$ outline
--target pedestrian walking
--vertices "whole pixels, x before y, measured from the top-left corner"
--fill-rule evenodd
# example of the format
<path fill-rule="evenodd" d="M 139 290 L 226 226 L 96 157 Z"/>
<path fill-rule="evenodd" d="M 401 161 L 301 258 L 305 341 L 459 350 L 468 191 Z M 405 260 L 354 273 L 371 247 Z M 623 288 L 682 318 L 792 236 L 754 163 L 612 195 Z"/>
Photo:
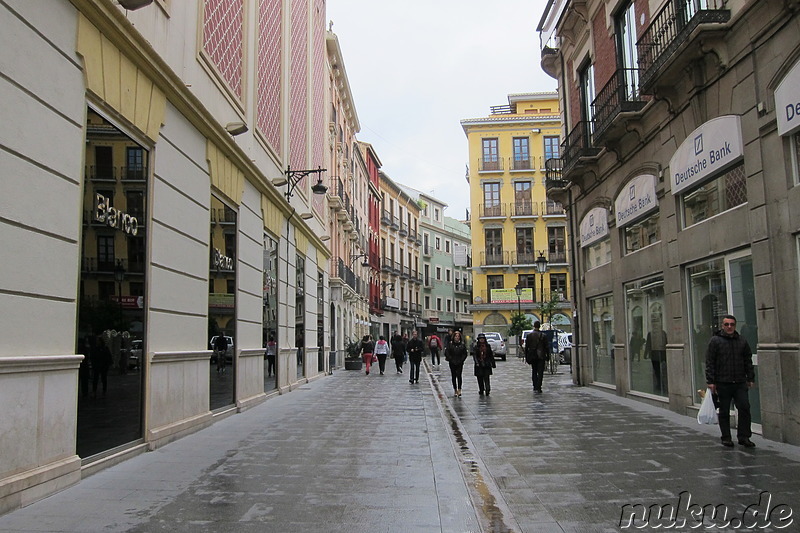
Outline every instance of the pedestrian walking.
<path fill-rule="evenodd" d="M 418 338 L 418 334 L 417 330 L 413 330 L 411 339 L 408 342 L 406 348 L 409 358 L 410 367 L 409 372 L 409 383 L 418 383 L 421 363 L 424 347 L 422 340 Z"/>
<path fill-rule="evenodd" d="M 378 340 L 375 344 L 375 355 L 377 356 L 379 365 L 380 375 L 384 375 L 385 367 L 386 360 L 389 353 L 389 346 L 383 335 L 381 335 Z"/>
<path fill-rule="evenodd" d="M 491 390 L 490 378 L 496 365 L 492 349 L 488 343 L 485 335 L 482 333 L 478 335 L 476 343 L 472 353 L 474 364 L 474 375 L 476 376 L 480 395 L 486 394 L 488 396 Z"/>
<path fill-rule="evenodd" d="M 226 356 L 228 345 L 227 338 L 223 335 L 218 335 L 214 343 L 214 350 L 216 354 L 216 367 L 217 373 L 225 373 Z"/>
<path fill-rule="evenodd" d="M 110 350 L 101 336 L 97 336 L 95 340 L 95 344 L 92 348 L 90 358 L 92 374 L 92 397 L 96 399 L 98 383 L 102 383 L 102 394 L 105 398 L 107 391 L 108 372 L 112 364 L 112 355 Z"/>
<path fill-rule="evenodd" d="M 429 337 L 428 342 L 428 347 L 430 351 L 431 355 L 431 365 L 440 366 L 441 359 L 440 356 L 440 350 L 442 347 L 442 342 L 440 338 L 434 333 Z"/>
<path fill-rule="evenodd" d="M 370 335 L 364 335 L 361 342 L 360 349 L 362 356 L 364 362 L 366 366 L 366 375 L 370 375 L 370 370 L 373 359 L 375 344 L 372 340 Z"/>
<path fill-rule="evenodd" d="M 399 330 L 398 330 L 392 338 L 391 343 L 392 356 L 395 360 L 396 370 L 398 374 L 402 374 L 406 348 L 404 339 Z"/>
<path fill-rule="evenodd" d="M 275 373 L 275 363 L 277 348 L 277 344 L 275 340 L 274 336 L 270 335 L 269 339 L 266 346 L 266 356 L 268 363 L 268 369 L 267 367 L 268 377 L 271 376 Z"/>
<path fill-rule="evenodd" d="M 738 411 L 737 439 L 740 445 L 751 448 L 756 446 L 751 440 L 751 417 L 749 397 L 749 390 L 754 384 L 754 372 L 751 349 L 746 339 L 736 331 L 736 318 L 732 315 L 725 315 L 722 319 L 722 329 L 716 332 L 709 341 L 706 356 L 706 377 L 708 389 L 717 396 L 718 416 L 722 444 L 727 447 L 733 447 L 730 425 L 730 406 L 732 401 Z"/>
<path fill-rule="evenodd" d="M 468 355 L 467 347 L 463 341 L 461 331 L 455 331 L 452 336 L 445 350 L 445 359 L 449 364 L 451 376 L 455 397 L 461 397 L 463 367 Z"/>
<path fill-rule="evenodd" d="M 524 349 L 526 363 L 531 365 L 533 390 L 537 393 L 542 393 L 542 385 L 545 366 L 550 350 L 550 344 L 545 334 L 540 331 L 541 323 L 536 320 L 533 325 L 533 330 L 526 336 Z"/>

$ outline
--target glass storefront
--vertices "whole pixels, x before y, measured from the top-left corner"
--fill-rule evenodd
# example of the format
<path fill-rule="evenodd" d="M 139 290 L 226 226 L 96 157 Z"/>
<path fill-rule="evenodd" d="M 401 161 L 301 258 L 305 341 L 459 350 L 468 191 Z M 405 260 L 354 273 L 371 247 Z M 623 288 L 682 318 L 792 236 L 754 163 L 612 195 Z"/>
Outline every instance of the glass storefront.
<path fill-rule="evenodd" d="M 752 259 L 749 251 L 716 258 L 692 265 L 686 269 L 689 288 L 689 325 L 692 329 L 691 346 L 695 384 L 695 402 L 701 403 L 697 390 L 705 390 L 706 385 L 705 372 L 705 357 L 708 343 L 713 333 L 720 329 L 722 317 L 727 314 L 733 314 L 737 319 L 737 331 L 746 338 L 754 354 L 753 360 L 756 371 L 756 384 L 749 394 L 753 421 L 758 424 L 761 420 L 760 409 L 757 357 L 758 329 Z"/>
<path fill-rule="evenodd" d="M 296 294 L 295 317 L 295 344 L 297 352 L 297 366 L 296 375 L 297 379 L 302 378 L 305 374 L 304 368 L 305 364 L 305 348 L 306 344 L 305 333 L 305 311 L 306 307 L 305 300 L 305 258 L 297 254 L 296 265 Z"/>
<path fill-rule="evenodd" d="M 213 410 L 233 404 L 235 400 L 236 340 L 235 298 L 236 282 L 237 212 L 213 194 L 211 200 L 210 227 L 210 240 L 208 323 L 209 347 L 212 352 L 209 375 L 210 397 L 210 409 Z"/>
<path fill-rule="evenodd" d="M 593 364 L 593 380 L 605 384 L 615 385 L 615 354 L 614 345 L 615 341 L 614 330 L 614 310 L 613 299 L 611 295 L 607 295 L 588 300 L 592 318 L 592 331 L 591 335 Z"/>
<path fill-rule="evenodd" d="M 265 349 L 264 372 L 264 391 L 274 390 L 277 386 L 276 366 L 277 362 L 278 346 L 277 289 L 278 257 L 278 242 L 265 233 L 264 238 L 263 265 L 263 294 L 262 311 L 263 345 Z"/>
<path fill-rule="evenodd" d="M 664 321 L 664 283 L 662 276 L 625 284 L 627 328 L 627 343 L 631 390 L 663 396 L 668 395 L 666 346 L 668 342 Z"/>
<path fill-rule="evenodd" d="M 87 115 L 82 236 L 77 350 L 86 357 L 80 366 L 77 429 L 77 454 L 85 458 L 142 438 L 142 397 L 146 350 L 145 328 L 146 246 L 146 221 L 149 173 L 149 152 L 116 126 L 90 108 Z"/>

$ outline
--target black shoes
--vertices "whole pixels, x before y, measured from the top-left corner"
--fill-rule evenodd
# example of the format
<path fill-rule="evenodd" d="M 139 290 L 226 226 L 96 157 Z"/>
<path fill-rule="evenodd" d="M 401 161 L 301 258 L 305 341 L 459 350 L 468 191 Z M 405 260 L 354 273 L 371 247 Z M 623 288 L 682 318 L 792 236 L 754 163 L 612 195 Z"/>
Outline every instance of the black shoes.
<path fill-rule="evenodd" d="M 738 442 L 741 445 L 748 448 L 754 448 L 756 445 L 748 438 L 744 438 L 746 439 L 739 439 Z"/>
<path fill-rule="evenodd" d="M 732 438 L 721 438 L 721 442 L 723 446 L 728 447 L 733 447 L 734 445 L 731 439 Z"/>

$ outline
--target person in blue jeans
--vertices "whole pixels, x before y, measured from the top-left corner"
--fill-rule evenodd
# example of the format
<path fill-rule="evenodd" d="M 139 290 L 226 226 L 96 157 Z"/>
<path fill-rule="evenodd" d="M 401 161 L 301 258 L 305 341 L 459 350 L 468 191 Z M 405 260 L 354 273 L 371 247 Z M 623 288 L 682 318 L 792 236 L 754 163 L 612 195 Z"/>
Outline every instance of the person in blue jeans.
<path fill-rule="evenodd" d="M 722 319 L 722 329 L 714 334 L 709 342 L 706 355 L 706 373 L 707 387 L 716 397 L 719 414 L 718 418 L 722 444 L 727 447 L 733 447 L 730 424 L 730 406 L 732 401 L 738 412 L 737 439 L 740 445 L 751 448 L 756 446 L 751 440 L 751 417 L 749 397 L 749 390 L 754 384 L 754 372 L 751 349 L 746 339 L 736 331 L 736 318 L 732 315 L 725 315 Z"/>

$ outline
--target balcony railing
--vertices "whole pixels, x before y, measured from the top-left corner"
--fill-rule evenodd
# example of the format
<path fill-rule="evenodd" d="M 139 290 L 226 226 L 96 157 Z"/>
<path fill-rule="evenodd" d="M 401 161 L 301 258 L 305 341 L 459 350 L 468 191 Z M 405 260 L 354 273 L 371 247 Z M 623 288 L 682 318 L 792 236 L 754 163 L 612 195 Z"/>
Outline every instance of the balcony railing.
<path fill-rule="evenodd" d="M 566 251 L 560 251 L 554 252 L 550 251 L 548 254 L 548 259 L 549 263 L 553 263 L 562 264 L 567 263 L 567 256 Z"/>
<path fill-rule="evenodd" d="M 390 259 L 383 258 L 381 265 L 381 270 L 385 272 L 391 272 L 393 263 Z"/>
<path fill-rule="evenodd" d="M 479 204 L 479 217 L 483 218 L 487 218 L 506 217 L 506 208 L 505 204 L 501 203 L 492 203 L 490 204 Z"/>
<path fill-rule="evenodd" d="M 483 251 L 485 252 L 481 252 L 481 266 L 495 266 L 508 265 L 508 252 L 503 251 L 491 252 L 487 252 Z"/>
<path fill-rule="evenodd" d="M 484 172 L 495 172 L 504 170 L 503 159 L 495 157 L 493 158 L 479 159 L 479 171 Z"/>
<path fill-rule="evenodd" d="M 415 303 L 411 303 L 410 306 L 410 313 L 413 314 L 417 315 L 421 314 L 421 304 Z"/>
<path fill-rule="evenodd" d="M 529 170 L 533 169 L 533 159 L 528 156 L 514 156 L 511 160 L 511 170 Z"/>
<path fill-rule="evenodd" d="M 147 177 L 148 173 L 148 168 L 142 165 L 135 165 L 137 166 L 123 167 L 122 170 L 122 177 L 123 181 L 145 181 Z"/>
<path fill-rule="evenodd" d="M 512 216 L 522 217 L 526 216 L 530 217 L 538 215 L 538 211 L 537 206 L 532 200 L 528 199 L 526 200 L 520 200 L 516 201 L 513 205 L 513 212 Z"/>
<path fill-rule="evenodd" d="M 646 103 L 639 94 L 639 68 L 621 68 L 614 73 L 609 81 L 597 95 L 591 105 L 593 110 L 595 131 L 595 136 L 600 137 L 620 113 L 640 111 Z"/>
<path fill-rule="evenodd" d="M 545 166 L 545 184 L 546 190 L 555 189 L 563 189 L 569 186 L 569 182 L 562 177 L 562 170 L 563 160 L 560 158 L 551 158 L 546 161 Z"/>
<path fill-rule="evenodd" d="M 535 265 L 538 256 L 535 252 L 531 251 L 517 251 L 512 253 L 512 264 L 517 265 Z"/>
<path fill-rule="evenodd" d="M 562 145 L 563 161 L 563 170 L 568 170 L 575 164 L 580 157 L 592 157 L 597 155 L 601 150 L 593 146 L 592 138 L 593 134 L 593 125 L 592 121 L 580 121 L 570 132 Z"/>
<path fill-rule="evenodd" d="M 463 284 L 456 283 L 455 286 L 455 291 L 458 292 L 462 293 L 471 294 L 472 292 L 472 285 L 466 284 L 461 283 Z"/>
<path fill-rule="evenodd" d="M 686 42 L 692 32 L 698 25 L 706 23 L 724 24 L 730 20 L 730 10 L 724 8 L 729 0 L 681 0 L 666 2 L 661 11 L 656 15 L 637 43 L 637 50 L 641 75 L 641 86 L 646 89 L 661 69 L 671 58 L 682 44 Z"/>
<path fill-rule="evenodd" d="M 423 254 L 426 256 L 431 256 L 433 253 L 433 248 L 430 244 L 427 244 L 423 245 Z"/>
<path fill-rule="evenodd" d="M 89 179 L 99 181 L 116 181 L 117 168 L 111 165 L 95 165 L 93 166 L 89 166 L 86 170 Z"/>
<path fill-rule="evenodd" d="M 408 231 L 407 226 L 405 223 L 401 222 L 399 224 L 399 235 L 402 236 L 406 236 L 408 235 Z"/>
<path fill-rule="evenodd" d="M 565 215 L 565 210 L 563 205 L 559 202 L 549 200 L 544 202 L 543 203 L 543 214 L 546 216 L 550 216 L 557 215 L 561 216 Z"/>
<path fill-rule="evenodd" d="M 388 211 L 384 210 L 381 213 L 381 224 L 387 226 L 391 225 L 392 223 L 392 217 L 391 215 Z"/>

